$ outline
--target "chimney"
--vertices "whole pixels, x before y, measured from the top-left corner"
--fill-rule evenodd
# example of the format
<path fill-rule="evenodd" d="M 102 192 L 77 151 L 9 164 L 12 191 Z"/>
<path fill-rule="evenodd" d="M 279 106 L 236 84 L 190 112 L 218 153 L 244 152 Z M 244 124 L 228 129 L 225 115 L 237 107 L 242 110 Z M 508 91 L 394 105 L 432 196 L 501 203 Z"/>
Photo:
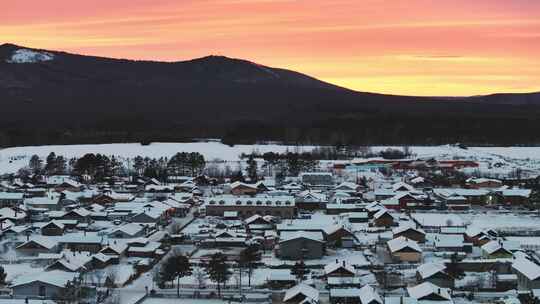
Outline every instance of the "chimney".
<path fill-rule="evenodd" d="M 441 294 L 441 289 L 439 287 L 437 293 L 440 294 Z"/>
<path fill-rule="evenodd" d="M 336 262 L 337 265 L 339 262 L 339 260 L 338 259 L 335 260 Z"/>
<path fill-rule="evenodd" d="M 343 260 L 342 263 L 343 267 L 345 267 L 345 260 Z"/>

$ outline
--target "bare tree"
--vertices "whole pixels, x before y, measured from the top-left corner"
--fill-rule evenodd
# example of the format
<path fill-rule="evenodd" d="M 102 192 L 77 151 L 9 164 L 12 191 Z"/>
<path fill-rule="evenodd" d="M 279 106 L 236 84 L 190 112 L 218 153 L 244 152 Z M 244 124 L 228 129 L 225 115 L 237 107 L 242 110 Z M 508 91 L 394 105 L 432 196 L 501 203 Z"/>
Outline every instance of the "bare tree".
<path fill-rule="evenodd" d="M 193 275 L 198 284 L 198 288 L 203 288 L 205 285 L 208 277 L 205 270 L 203 268 L 199 267 L 193 269 Z"/>
<path fill-rule="evenodd" d="M 118 273 L 117 269 L 114 267 L 112 268 L 111 268 L 107 271 L 105 281 L 105 287 L 112 289 L 116 288 L 117 287 Z"/>

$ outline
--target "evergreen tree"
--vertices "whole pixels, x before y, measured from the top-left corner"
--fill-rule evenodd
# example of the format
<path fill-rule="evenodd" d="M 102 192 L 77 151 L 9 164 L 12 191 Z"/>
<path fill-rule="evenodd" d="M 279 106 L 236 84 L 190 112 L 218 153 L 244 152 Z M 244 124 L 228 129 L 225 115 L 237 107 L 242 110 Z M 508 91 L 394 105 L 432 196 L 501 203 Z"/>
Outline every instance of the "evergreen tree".
<path fill-rule="evenodd" d="M 1 265 L 0 267 L 0 286 L 6 284 L 6 280 L 7 274 L 5 271 L 5 270 Z"/>
<path fill-rule="evenodd" d="M 52 152 L 47 156 L 46 160 L 45 169 L 46 174 L 50 175 L 54 174 L 54 172 L 56 165 L 56 154 L 53 152 Z"/>
<path fill-rule="evenodd" d="M 67 163 L 66 159 L 63 156 L 59 155 L 61 156 L 57 156 L 54 163 L 54 174 L 65 174 L 67 169 Z"/>
<path fill-rule="evenodd" d="M 167 259 L 164 263 L 161 268 L 160 276 L 166 281 L 171 281 L 175 279 L 177 280 L 177 296 L 180 297 L 180 279 L 183 277 L 188 276 L 192 274 L 192 270 L 191 266 L 187 257 L 181 254 L 175 254 Z"/>
<path fill-rule="evenodd" d="M 29 167 L 34 174 L 40 174 L 43 168 L 43 163 L 39 156 L 34 154 L 31 158 L 29 162 Z"/>
<path fill-rule="evenodd" d="M 247 162 L 248 167 L 247 168 L 247 172 L 248 176 L 251 180 L 253 182 L 257 181 L 257 163 L 255 159 L 254 158 L 253 154 L 250 154 L 248 159 Z"/>
<path fill-rule="evenodd" d="M 255 262 L 259 260 L 259 249 L 257 245 L 250 245 L 240 252 L 239 261 L 239 265 L 241 269 L 243 269 L 247 268 L 248 272 L 248 286 L 251 286 L 251 279 L 254 267 L 255 267 Z"/>
<path fill-rule="evenodd" d="M 145 165 L 144 160 L 141 156 L 138 156 L 134 158 L 134 163 L 133 167 L 135 170 L 137 175 L 140 176 L 142 175 L 145 169 Z"/>
<path fill-rule="evenodd" d="M 206 271 L 211 281 L 215 282 L 217 284 L 218 294 L 219 298 L 221 295 L 221 285 L 227 282 L 231 274 L 230 267 L 226 262 L 226 257 L 220 251 L 212 255 L 210 262 L 206 266 Z"/>

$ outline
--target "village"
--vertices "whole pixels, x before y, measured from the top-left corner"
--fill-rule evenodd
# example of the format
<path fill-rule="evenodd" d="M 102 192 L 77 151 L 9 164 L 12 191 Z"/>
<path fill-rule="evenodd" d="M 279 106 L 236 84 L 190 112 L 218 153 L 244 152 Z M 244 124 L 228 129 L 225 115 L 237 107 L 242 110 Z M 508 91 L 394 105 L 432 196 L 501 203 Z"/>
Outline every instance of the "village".
<path fill-rule="evenodd" d="M 120 158 L 90 153 L 80 157 L 64 157 L 60 151 L 46 157 L 35 155 L 9 159 L 20 168 L 14 172 L 0 172 L 0 304 L 114 303 L 119 304 L 208 303 L 397 304 L 540 303 L 540 187 L 536 163 L 511 161 L 506 158 L 485 159 L 444 155 L 421 157 L 404 149 L 386 149 L 375 155 L 327 157 L 328 153 L 290 152 L 245 153 L 234 165 L 209 159 L 196 152 L 179 152 L 167 158 L 130 157 Z M 467 154 L 467 147 L 452 147 Z"/>

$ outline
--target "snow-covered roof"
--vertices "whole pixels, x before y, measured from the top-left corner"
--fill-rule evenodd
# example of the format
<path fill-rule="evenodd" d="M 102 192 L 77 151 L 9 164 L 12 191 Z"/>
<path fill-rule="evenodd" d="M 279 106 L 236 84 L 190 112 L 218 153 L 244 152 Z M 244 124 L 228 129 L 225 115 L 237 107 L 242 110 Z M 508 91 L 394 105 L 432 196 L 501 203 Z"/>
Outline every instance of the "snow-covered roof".
<path fill-rule="evenodd" d="M 286 291 L 283 299 L 283 303 L 295 297 L 300 294 L 304 295 L 307 298 L 315 302 L 318 302 L 319 298 L 319 291 L 316 289 L 306 284 L 302 283 L 299 284 L 291 288 Z"/>
<path fill-rule="evenodd" d="M 409 225 L 402 225 L 393 229 L 392 232 L 394 235 L 398 234 L 411 230 L 425 235 L 426 233 L 423 229 L 414 227 Z"/>
<path fill-rule="evenodd" d="M 464 236 L 461 234 L 437 234 L 435 237 L 434 244 L 435 242 L 435 247 L 439 248 L 440 247 L 446 248 L 455 247 L 462 247 L 464 244 Z"/>
<path fill-rule="evenodd" d="M 504 250 L 508 252 L 510 252 L 509 249 L 505 248 L 503 242 L 498 240 L 493 240 L 485 244 L 481 247 L 482 250 L 488 254 L 491 254 L 496 252 L 500 250 Z"/>
<path fill-rule="evenodd" d="M 324 271 L 326 275 L 327 275 L 341 268 L 342 268 L 349 272 L 353 274 L 355 273 L 355 268 L 349 263 L 348 263 L 344 260 L 335 259 L 337 260 L 324 266 Z"/>
<path fill-rule="evenodd" d="M 369 285 L 364 285 L 360 290 L 359 294 L 361 303 L 371 303 L 374 301 L 380 304 L 382 304 L 383 300 L 375 289 Z"/>
<path fill-rule="evenodd" d="M 27 244 L 34 243 L 39 245 L 49 250 L 53 248 L 57 245 L 57 243 L 54 239 L 47 237 L 35 237 L 31 239 L 18 246 L 17 248 L 21 248 L 27 245 Z"/>
<path fill-rule="evenodd" d="M 293 196 L 272 196 L 260 195 L 252 197 L 241 197 L 229 195 L 222 195 L 220 196 L 212 197 L 205 199 L 205 205 L 227 205 L 225 206 L 236 205 L 244 206 L 251 205 L 256 205 L 279 206 L 295 206 L 295 201 Z"/>
<path fill-rule="evenodd" d="M 422 279 L 426 279 L 432 276 L 437 273 L 445 271 L 446 267 L 446 266 L 440 263 L 428 263 L 420 265 L 417 269 L 417 273 L 418 272 Z"/>
<path fill-rule="evenodd" d="M 323 242 L 324 239 L 322 233 L 317 231 L 282 231 L 280 234 L 280 243 L 289 241 L 291 240 L 304 238 L 319 242 Z"/>
<path fill-rule="evenodd" d="M 14 287 L 38 281 L 41 282 L 60 287 L 65 287 L 68 282 L 72 281 L 80 275 L 72 272 L 59 271 L 58 270 L 45 272 L 35 273 L 20 276 L 15 279 L 10 287 Z"/>
<path fill-rule="evenodd" d="M 228 185 L 232 189 L 239 187 L 243 187 L 255 189 L 258 189 L 256 184 L 249 184 L 238 181 L 236 181 Z"/>
<path fill-rule="evenodd" d="M 540 265 L 539 265 L 524 257 L 521 257 L 513 261 L 512 267 L 517 271 L 522 274 L 530 280 L 536 280 L 540 278 Z"/>
<path fill-rule="evenodd" d="M 448 289 L 440 287 L 430 282 L 424 282 L 424 283 L 417 285 L 413 287 L 408 287 L 407 289 L 409 296 L 418 300 L 421 300 L 426 297 L 432 295 L 436 295 L 446 300 L 451 300 L 451 298 Z"/>
<path fill-rule="evenodd" d="M 408 248 L 418 252 L 422 252 L 422 250 L 418 244 L 418 243 L 414 241 L 401 236 L 401 237 L 396 238 L 388 241 L 387 244 L 391 252 L 395 252 Z"/>
<path fill-rule="evenodd" d="M 22 200 L 24 195 L 23 193 L 11 192 L 0 192 L 0 200 Z"/>

